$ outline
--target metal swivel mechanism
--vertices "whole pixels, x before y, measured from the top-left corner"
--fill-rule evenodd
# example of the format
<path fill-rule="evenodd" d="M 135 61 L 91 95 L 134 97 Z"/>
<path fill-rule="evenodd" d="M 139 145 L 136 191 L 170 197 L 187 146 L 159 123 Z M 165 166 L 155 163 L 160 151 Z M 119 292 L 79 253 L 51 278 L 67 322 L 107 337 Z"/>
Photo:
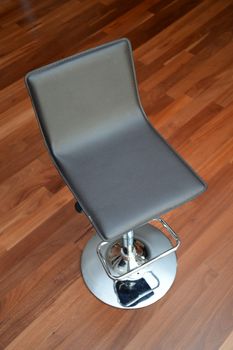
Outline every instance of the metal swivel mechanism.
<path fill-rule="evenodd" d="M 138 228 L 134 231 L 129 231 L 117 240 L 111 241 L 102 241 L 97 234 L 88 242 L 86 247 L 83 252 L 81 265 L 83 277 L 87 286 L 95 296 L 104 302 L 115 307 L 131 309 L 144 307 L 153 303 L 160 299 L 170 288 L 175 278 L 176 272 L 176 256 L 175 252 L 178 248 L 180 244 L 179 238 L 169 225 L 162 219 L 156 219 L 173 239 L 175 243 L 174 245 L 162 231 L 153 225 L 149 224 L 144 225 Z"/>

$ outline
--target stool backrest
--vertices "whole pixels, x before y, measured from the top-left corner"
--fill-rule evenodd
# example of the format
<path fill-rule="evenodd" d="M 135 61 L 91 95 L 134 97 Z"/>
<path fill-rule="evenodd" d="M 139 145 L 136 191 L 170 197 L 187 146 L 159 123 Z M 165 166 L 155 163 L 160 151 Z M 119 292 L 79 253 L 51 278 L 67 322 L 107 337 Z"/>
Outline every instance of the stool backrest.
<path fill-rule="evenodd" d="M 54 158 L 62 156 L 73 151 L 81 152 L 87 147 L 93 147 L 98 140 L 116 133 L 142 118 L 140 110 L 130 45 L 127 39 L 121 39 L 60 61 L 30 72 L 26 77 L 26 81 L 44 138 L 51 153 Z"/>

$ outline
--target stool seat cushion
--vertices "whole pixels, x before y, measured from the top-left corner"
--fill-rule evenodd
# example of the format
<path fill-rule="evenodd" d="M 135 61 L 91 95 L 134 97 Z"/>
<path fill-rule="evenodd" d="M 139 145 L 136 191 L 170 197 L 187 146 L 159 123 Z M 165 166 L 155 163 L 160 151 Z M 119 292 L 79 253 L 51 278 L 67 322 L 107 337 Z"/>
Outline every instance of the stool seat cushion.
<path fill-rule="evenodd" d="M 64 173 L 73 190 L 85 205 L 85 209 L 97 230 L 106 238 L 114 237 L 138 226 L 193 198 L 205 190 L 205 184 L 152 127 L 142 116 L 142 121 L 128 129 L 121 130 L 118 134 L 99 141 L 95 146 L 82 153 L 76 153 L 74 149 L 61 159 L 61 166 Z"/>
<path fill-rule="evenodd" d="M 26 81 L 44 139 L 57 168 L 85 212 L 102 238 L 110 239 L 137 227 L 181 204 L 193 198 L 205 190 L 205 184 L 184 161 L 165 141 L 150 124 L 142 108 L 138 94 L 130 44 L 126 39 L 121 39 L 85 52 L 54 63 L 27 74 Z"/>

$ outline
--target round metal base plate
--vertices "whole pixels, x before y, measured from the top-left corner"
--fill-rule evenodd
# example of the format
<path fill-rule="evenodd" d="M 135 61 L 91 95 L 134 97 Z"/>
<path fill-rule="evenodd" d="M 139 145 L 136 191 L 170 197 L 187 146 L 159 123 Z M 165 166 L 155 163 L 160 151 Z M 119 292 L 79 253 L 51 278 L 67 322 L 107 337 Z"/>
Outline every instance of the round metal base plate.
<path fill-rule="evenodd" d="M 129 309 L 134 309 L 147 306 L 157 301 L 165 295 L 172 285 L 175 279 L 177 263 L 176 255 L 174 252 L 156 261 L 140 272 L 139 278 L 143 277 L 143 274 L 152 274 L 158 279 L 159 283 L 150 295 L 150 297 L 145 298 L 135 305 L 130 307 L 122 305 L 116 292 L 114 281 L 109 278 L 106 273 L 97 255 L 96 250 L 97 245 L 102 241 L 96 233 L 87 244 L 82 254 L 81 265 L 82 274 L 85 282 L 90 291 L 100 300 L 107 304 L 118 308 Z M 169 240 L 160 230 L 149 224 L 147 224 L 135 230 L 134 229 L 135 238 L 141 241 L 147 246 L 150 256 L 153 257 L 171 248 L 171 243 Z"/>

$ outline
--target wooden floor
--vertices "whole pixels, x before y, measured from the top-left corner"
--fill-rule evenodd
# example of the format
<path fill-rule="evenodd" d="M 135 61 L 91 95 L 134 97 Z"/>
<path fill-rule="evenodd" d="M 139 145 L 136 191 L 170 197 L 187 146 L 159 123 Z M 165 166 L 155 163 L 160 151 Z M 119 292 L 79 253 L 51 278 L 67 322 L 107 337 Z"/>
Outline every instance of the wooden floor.
<path fill-rule="evenodd" d="M 0 234 L 0 349 L 30 350 L 48 349 L 171 350 L 233 349 L 233 168 L 233 0 L 199 0 L 193 1 L 173 0 L 124 0 L 66 0 L 1 0 L 0 5 L 0 216 L 1 223 Z M 208 183 L 208 191 L 193 201 L 169 213 L 165 218 L 180 233 L 182 245 L 178 253 L 179 265 L 177 278 L 173 287 L 161 301 L 145 309 L 134 311 L 123 311 L 106 306 L 94 298 L 84 285 L 80 272 L 80 256 L 84 246 L 94 231 L 85 216 L 75 214 L 72 196 L 61 180 L 50 161 L 43 143 L 22 78 L 29 70 L 85 49 L 124 36 L 132 41 L 142 103 L 153 124 Z"/>

